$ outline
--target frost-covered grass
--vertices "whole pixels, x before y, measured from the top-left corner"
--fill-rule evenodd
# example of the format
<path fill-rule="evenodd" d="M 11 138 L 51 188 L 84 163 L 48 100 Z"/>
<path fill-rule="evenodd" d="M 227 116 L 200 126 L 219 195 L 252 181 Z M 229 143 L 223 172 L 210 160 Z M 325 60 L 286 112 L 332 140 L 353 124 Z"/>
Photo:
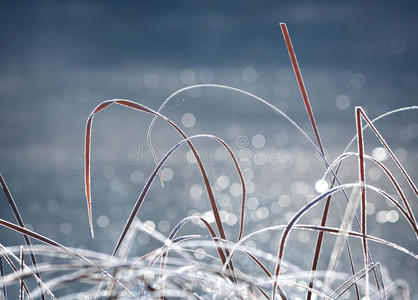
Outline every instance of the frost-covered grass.
<path fill-rule="evenodd" d="M 95 114 L 115 104 L 154 116 L 148 130 L 148 144 L 155 160 L 156 166 L 146 182 L 119 237 L 112 254 L 69 248 L 26 228 L 13 198 L 2 176 L 0 182 L 18 224 L 0 219 L 0 225 L 20 233 L 24 239 L 23 246 L 7 247 L 0 244 L 1 257 L 2 289 L 0 297 L 7 298 L 7 290 L 17 289 L 21 298 L 56 298 L 58 294 L 62 299 L 124 298 L 209 299 L 368 299 L 409 299 L 409 289 L 404 280 L 392 280 L 384 261 L 375 261 L 372 248 L 386 247 L 417 259 L 417 255 L 395 243 L 369 234 L 367 223 L 367 194 L 372 193 L 392 204 L 409 225 L 404 228 L 418 235 L 417 225 L 410 203 L 417 200 L 418 191 L 412 179 L 373 123 L 378 120 L 403 111 L 416 111 L 417 106 L 396 109 L 371 120 L 360 106 L 355 108 L 356 135 L 334 161 L 328 161 L 286 25 L 281 23 L 282 30 L 290 58 L 314 135 L 314 139 L 291 118 L 269 102 L 253 94 L 233 87 L 216 84 L 204 84 L 187 87 L 177 91 L 168 97 L 157 111 L 136 102 L 120 99 L 104 101 L 95 108 L 87 120 L 85 135 L 85 188 L 91 235 L 94 236 L 90 175 L 90 161 L 92 126 Z M 277 225 L 255 230 L 244 228 L 246 213 L 246 181 L 238 160 L 233 151 L 221 137 L 208 134 L 188 136 L 182 128 L 162 113 L 164 108 L 176 95 L 195 88 L 228 90 L 243 95 L 263 104 L 289 122 L 309 143 L 324 167 L 323 177 L 318 179 L 324 188 L 322 193 L 313 198 L 296 212 L 287 224 Z M 141 222 L 137 216 L 152 184 L 158 176 L 163 184 L 160 171 L 172 153 L 182 145 L 189 147 L 195 158 L 209 199 L 214 221 L 210 222 L 202 216 L 190 216 L 180 220 L 167 236 Z M 239 176 L 242 190 L 241 205 L 236 209 L 240 212 L 238 236 L 227 236 L 211 183 L 206 168 L 193 144 L 197 139 L 212 139 L 225 149 L 233 162 L 232 166 Z M 312 256 L 311 269 L 301 268 L 297 263 L 288 261 L 286 257 L 293 249 L 287 246 L 287 242 L 292 233 L 305 230 L 316 237 L 315 247 L 304 250 Z M 171 148 L 160 161 L 157 157 L 152 144 L 152 128 L 158 117 L 176 130 L 182 140 Z M 379 141 L 408 185 L 404 186 L 395 177 L 392 170 L 377 159 L 364 153 L 364 130 L 371 130 Z M 131 251 L 137 232 L 144 232 L 160 243 L 159 247 L 140 257 Z M 276 253 L 269 253 L 260 247 L 249 247 L 246 242 L 266 232 L 280 237 Z M 390 189 L 373 186 L 366 183 L 366 162 L 377 166 L 388 179 L 391 185 Z M 325 235 L 336 236 L 326 268 L 319 269 L 320 254 L 326 247 L 323 241 Z M 315 206 L 323 206 L 320 224 L 302 224 L 300 219 Z M 204 225 L 201 234 L 190 234 L 182 227 L 186 224 Z M 358 179 L 354 182 L 342 182 L 338 176 L 342 171 L 355 174 Z M 328 226 L 327 221 L 330 216 L 337 216 L 340 221 L 339 226 Z M 338 266 L 342 255 L 347 255 L 349 263 L 345 270 Z M 335 209 L 330 205 L 337 195 L 344 200 Z M 351 157 L 355 157 L 357 164 L 344 162 Z M 351 144 L 357 146 L 357 152 L 349 152 Z M 29 238 L 37 240 L 42 244 L 32 245 Z M 394 188 L 397 195 L 388 192 Z"/>

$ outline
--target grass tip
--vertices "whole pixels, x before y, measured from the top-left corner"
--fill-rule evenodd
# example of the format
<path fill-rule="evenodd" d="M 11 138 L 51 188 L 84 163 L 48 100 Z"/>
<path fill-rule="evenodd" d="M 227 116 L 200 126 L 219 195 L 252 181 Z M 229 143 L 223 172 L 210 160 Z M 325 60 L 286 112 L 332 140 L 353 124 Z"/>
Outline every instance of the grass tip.
<path fill-rule="evenodd" d="M 90 226 L 90 230 L 92 239 L 94 239 L 95 235 L 94 237 L 94 233 L 93 224 L 91 220 L 90 220 L 89 224 Z"/>

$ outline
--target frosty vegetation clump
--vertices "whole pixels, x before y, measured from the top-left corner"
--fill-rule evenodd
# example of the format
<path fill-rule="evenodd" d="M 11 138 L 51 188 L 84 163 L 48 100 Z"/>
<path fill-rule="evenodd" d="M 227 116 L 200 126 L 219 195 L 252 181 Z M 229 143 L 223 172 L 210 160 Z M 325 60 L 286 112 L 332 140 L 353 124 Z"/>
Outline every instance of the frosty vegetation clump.
<path fill-rule="evenodd" d="M 85 190 L 91 235 L 94 236 L 90 170 L 91 135 L 94 115 L 114 104 L 154 116 L 148 131 L 148 144 L 157 165 L 146 181 L 119 237 L 112 254 L 69 248 L 31 230 L 27 229 L 6 183 L 1 175 L 0 180 L 4 193 L 16 218 L 17 224 L 0 218 L 0 225 L 20 233 L 24 239 L 24 245 L 13 247 L 0 246 L 1 289 L 0 298 L 7 299 L 7 291 L 17 289 L 21 299 L 56 299 L 130 299 L 362 299 L 410 299 L 409 288 L 405 281 L 392 279 L 384 261 L 374 261 L 374 250 L 384 246 L 417 260 L 417 254 L 395 243 L 370 234 L 367 224 L 368 206 L 367 194 L 373 193 L 393 206 L 397 215 L 409 224 L 405 229 L 418 236 L 417 223 L 409 202 L 417 200 L 418 192 L 414 182 L 376 127 L 374 122 L 401 112 L 417 110 L 417 106 L 395 109 L 371 120 L 361 106 L 355 108 L 356 135 L 334 161 L 328 160 L 286 25 L 280 23 L 294 72 L 314 135 L 313 139 L 289 116 L 269 102 L 253 94 L 234 87 L 216 84 L 203 84 L 186 87 L 175 92 L 166 99 L 157 111 L 130 100 L 117 99 L 101 102 L 88 117 L 85 132 Z M 175 96 L 197 88 L 226 90 L 243 95 L 268 107 L 296 129 L 310 145 L 323 165 L 323 176 L 316 181 L 315 188 L 319 194 L 293 213 L 286 224 L 276 225 L 255 230 L 245 227 L 247 192 L 246 179 L 235 154 L 227 143 L 220 137 L 208 134 L 188 136 L 183 128 L 163 114 L 163 109 Z M 162 168 L 174 151 L 182 146 L 189 147 L 200 171 L 213 216 L 213 222 L 205 214 L 189 216 L 179 221 L 167 236 L 140 220 L 137 216 L 151 186 L 158 176 L 163 185 Z M 224 223 L 212 185 L 204 164 L 192 142 L 201 139 L 212 139 L 226 151 L 239 178 L 241 203 L 235 210 L 239 212 L 237 236 L 227 236 Z M 303 269 L 297 263 L 286 260 L 287 253 L 293 250 L 286 244 L 292 234 L 304 232 L 317 239 L 314 247 L 305 251 L 312 258 L 311 268 Z M 182 140 L 175 145 L 159 160 L 156 154 L 151 140 L 153 125 L 159 117 L 178 133 Z M 366 162 L 378 168 L 389 181 L 396 194 L 366 183 Z M 160 243 L 159 247 L 139 258 L 131 249 L 138 233 L 146 234 Z M 274 254 L 248 242 L 267 232 L 280 238 Z M 368 156 L 364 150 L 364 133 L 370 130 L 381 144 L 379 155 Z M 323 207 L 319 224 L 302 224 L 300 219 L 315 206 Z M 329 245 L 324 243 L 324 235 L 336 236 L 325 268 L 319 268 L 320 254 Z M 390 169 L 378 157 L 386 154 L 408 184 L 403 186 Z M 355 174 L 356 182 L 343 182 L 338 175 L 343 171 Z M 201 234 L 189 234 L 182 228 L 186 225 L 200 225 Z M 339 226 L 330 226 L 327 222 L 330 216 L 337 216 Z M 340 258 L 347 255 L 348 268 L 341 269 Z M 182 120 L 184 127 L 196 120 L 192 114 L 193 119 Z M 349 164 L 344 161 L 353 156 L 358 164 Z M 330 205 L 339 196 L 338 206 Z M 357 151 L 348 151 L 353 144 Z M 41 243 L 32 244 L 30 240 L 36 240 Z M 412 193 L 412 200 L 406 196 Z"/>

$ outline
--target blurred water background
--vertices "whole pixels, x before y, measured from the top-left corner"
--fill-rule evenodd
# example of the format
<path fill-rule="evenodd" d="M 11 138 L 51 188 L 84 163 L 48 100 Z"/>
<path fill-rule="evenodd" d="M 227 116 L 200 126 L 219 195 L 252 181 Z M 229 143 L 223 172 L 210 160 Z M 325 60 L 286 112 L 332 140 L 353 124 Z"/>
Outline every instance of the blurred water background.
<path fill-rule="evenodd" d="M 83 150 L 85 121 L 94 107 L 103 100 L 118 98 L 134 100 L 156 110 L 172 92 L 189 85 L 204 83 L 216 83 L 234 86 L 258 95 L 284 111 L 314 138 L 298 89 L 278 23 L 284 20 L 289 28 L 328 157 L 332 161 L 342 152 L 355 133 L 354 106 L 362 105 L 371 119 L 389 110 L 417 104 L 418 81 L 417 72 L 417 5 L 415 1 L 345 1 L 297 2 L 213 1 L 207 2 L 177 1 L 141 1 L 130 4 L 110 1 L 34 2 L 0 3 L 0 170 L 9 185 L 25 221 L 29 227 L 68 246 L 111 252 L 130 211 L 154 165 L 146 141 L 146 131 L 152 118 L 148 115 L 115 106 L 97 114 L 93 127 L 92 168 L 93 209 L 96 239 L 90 238 L 83 184 Z M 324 187 L 317 183 L 325 169 L 309 143 L 280 116 L 248 97 L 229 91 L 210 88 L 199 88 L 179 94 L 162 112 L 182 126 L 188 134 L 211 133 L 224 139 L 239 157 L 248 185 L 248 197 L 245 232 L 249 233 L 261 227 L 285 223 Z M 186 145 L 182 146 L 163 169 L 164 189 L 155 181 L 138 217 L 165 234 L 184 216 L 200 213 L 210 218 L 210 206 L 199 171 Z M 238 231 L 240 192 L 239 179 L 229 158 L 216 141 L 200 139 L 194 142 L 203 158 L 231 239 Z M 417 177 L 418 124 L 416 112 L 403 112 L 375 124 L 415 181 Z M 413 251 L 418 251 L 415 235 L 393 206 L 371 192 L 368 221 L 369 233 L 399 244 Z M 370 243 L 376 261 L 382 261 L 394 279 L 402 278 L 410 284 L 413 299 L 418 299 L 416 260 L 388 248 Z M 293 253 L 287 257 L 307 270 L 310 266 L 316 233 L 294 232 L 289 244 Z M 365 133 L 366 152 L 390 166 L 411 201 L 413 212 L 417 212 L 417 199 L 373 134 Z M 161 155 L 181 139 L 175 131 L 159 120 L 153 132 L 153 143 Z M 369 182 L 394 194 L 395 190 L 376 167 L 370 164 L 367 173 Z M 278 233 L 260 236 L 249 244 L 277 253 Z M 357 160 L 351 157 L 343 166 L 340 179 L 345 182 L 357 181 Z M 0 227 L 0 242 L 6 245 L 21 244 L 22 237 Z M 159 245 L 144 234 L 139 236 L 136 245 L 138 255 Z M 319 205 L 303 218 L 302 223 L 319 224 L 323 205 Z M 5 197 L 0 195 L 1 219 L 14 220 Z M 333 202 L 330 226 L 339 226 L 338 206 Z M 361 258 L 360 241 L 353 241 L 357 257 Z M 325 251 L 319 266 L 325 268 L 329 262 Z M 186 232 L 201 232 L 199 227 L 188 226 Z M 331 250 L 335 238 L 324 240 Z"/>

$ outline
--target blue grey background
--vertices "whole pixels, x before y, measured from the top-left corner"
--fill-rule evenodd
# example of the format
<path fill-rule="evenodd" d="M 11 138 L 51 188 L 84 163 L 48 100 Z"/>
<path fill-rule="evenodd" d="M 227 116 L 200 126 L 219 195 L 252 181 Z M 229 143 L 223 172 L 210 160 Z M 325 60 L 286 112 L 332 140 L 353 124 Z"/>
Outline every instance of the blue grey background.
<path fill-rule="evenodd" d="M 209 82 L 230 85 L 251 92 L 280 107 L 313 136 L 290 64 L 278 22 L 287 22 L 325 147 L 331 160 L 336 158 L 355 133 L 354 106 L 362 105 L 371 118 L 392 109 L 417 104 L 418 80 L 417 1 L 155 1 L 118 2 L 114 1 L 37 1 L 7 2 L 0 3 L 0 170 L 10 187 L 25 221 L 33 229 L 66 245 L 110 252 L 135 200 L 154 165 L 150 160 L 145 138 L 150 116 L 115 106 L 97 115 L 93 127 L 92 177 L 93 205 L 96 239 L 90 240 L 83 184 L 83 150 L 85 121 L 94 107 L 103 100 L 121 98 L 137 101 L 155 109 L 173 92 L 187 85 Z M 281 165 L 242 165 L 253 172 L 255 189 L 250 196 L 257 198 L 260 207 L 267 207 L 270 212 L 265 219 L 250 218 L 251 210 L 247 214 L 246 234 L 262 226 L 283 223 L 314 194 L 313 186 L 320 177 L 323 167 L 306 141 L 280 117 L 246 97 L 230 92 L 206 88 L 179 95 L 163 112 L 180 124 L 184 113 L 192 113 L 196 119 L 196 125 L 186 130 L 187 134 L 212 133 L 225 139 L 235 151 L 243 150 L 237 143 L 237 137 L 248 137 L 247 149 L 253 152 L 285 149 L 292 158 L 292 168 L 286 170 Z M 210 210 L 208 203 L 197 168 L 186 161 L 169 167 L 174 176 L 163 189 L 155 183 L 139 215 L 142 220 L 150 220 L 158 227 L 162 219 L 172 226 L 186 215 Z M 399 154 L 413 179 L 417 179 L 417 124 L 415 112 L 404 112 L 377 124 L 389 143 Z M 418 252 L 415 236 L 403 220 L 390 224 L 376 222 L 379 210 L 393 210 L 381 199 L 370 193 L 376 212 L 369 217 L 369 232 Z M 375 248 L 377 259 L 384 261 L 395 279 L 402 278 L 412 283 L 417 271 L 417 261 L 380 246 Z M 166 151 L 180 139 L 174 131 L 159 121 L 152 136 L 157 149 Z M 230 162 L 221 159 L 208 164 L 208 173 L 214 185 L 218 176 L 227 175 L 231 184 L 239 181 Z M 6 245 L 21 243 L 22 237 L 0 228 L 0 242 Z M 356 160 L 352 159 L 341 174 L 347 182 L 357 180 Z M 210 157 L 218 147 L 217 143 L 203 140 L 195 142 L 198 148 Z M 295 253 L 304 268 L 309 268 L 312 252 L 296 247 Z M 292 198 L 292 204 L 273 213 L 270 206 L 284 194 Z M 417 212 L 416 198 L 397 169 L 393 168 L 396 175 Z M 219 193 L 229 195 L 231 203 L 224 208 L 231 213 L 238 214 L 239 197 L 228 194 L 228 189 Z M 1 218 L 13 220 L 6 198 L 0 195 Z M 366 132 L 366 152 L 370 154 L 380 144 L 372 134 Z M 268 251 L 276 253 L 278 235 L 261 239 Z M 137 252 L 141 252 L 159 245 L 140 236 Z M 251 144 L 252 137 L 261 133 L 267 142 L 261 149 Z M 321 211 L 321 206 L 307 216 L 304 222 L 317 222 Z M 395 193 L 387 181 L 376 180 L 375 184 Z M 237 224 L 226 229 L 230 235 L 237 235 Z M 336 100 L 342 95 L 351 100 L 343 105 Z M 339 226 L 336 213 L 330 225 Z M 308 244 L 313 245 L 316 236 L 311 234 Z M 418 292 L 415 286 L 411 286 L 414 296 Z M 180 149 L 186 158 L 187 148 Z"/>

